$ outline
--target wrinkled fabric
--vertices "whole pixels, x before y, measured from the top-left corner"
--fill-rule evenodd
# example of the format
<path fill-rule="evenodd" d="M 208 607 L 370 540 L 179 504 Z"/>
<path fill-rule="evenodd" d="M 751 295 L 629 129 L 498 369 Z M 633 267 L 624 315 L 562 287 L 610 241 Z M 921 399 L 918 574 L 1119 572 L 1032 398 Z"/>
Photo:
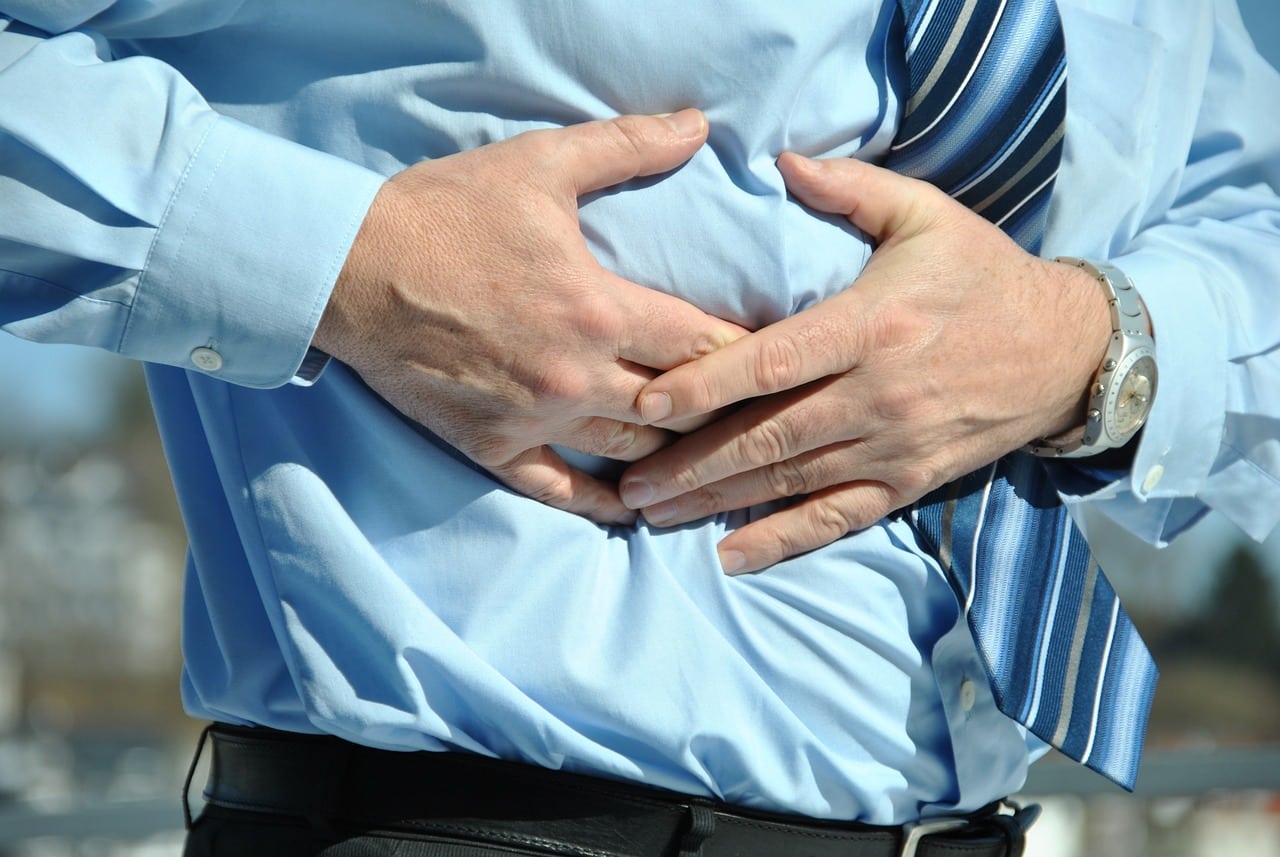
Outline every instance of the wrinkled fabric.
<path fill-rule="evenodd" d="M 582 227 L 597 258 L 620 274 L 752 327 L 786 316 L 852 284 L 871 250 L 861 235 L 788 199 L 773 162 L 780 151 L 880 159 L 898 126 L 902 69 L 890 2 L 659 4 L 289 0 L 206 0 L 0 3 L 0 181 L 0 327 L 29 339 L 85 343 L 148 362 L 148 380 L 190 537 L 183 624 L 185 706 L 196 717 L 329 734 L 388 749 L 459 749 L 707 794 L 756 807 L 885 824 L 982 804 L 1018 789 L 1040 744 L 997 712 L 948 583 L 902 522 L 888 521 L 752 577 L 721 575 L 714 544 L 766 506 L 670 529 L 600 527 L 511 493 L 437 439 L 405 421 L 336 362 L 309 388 L 290 386 L 347 251 L 381 181 L 404 166 L 523 132 L 624 113 L 703 107 L 712 123 L 711 141 L 681 170 L 583 200 Z M 1131 473 L 1101 491 L 1073 496 L 1153 543 L 1168 540 L 1212 507 L 1257 537 L 1280 515 L 1280 372 L 1277 111 L 1280 81 L 1253 51 L 1230 2 L 1203 2 L 1172 15 L 1161 2 L 1062 2 L 1070 88 L 1065 159 L 1052 202 L 1044 252 L 1115 260 L 1140 286 L 1160 343 L 1161 387 Z M 191 363 L 196 349 L 215 349 L 223 365 L 206 373 Z"/>

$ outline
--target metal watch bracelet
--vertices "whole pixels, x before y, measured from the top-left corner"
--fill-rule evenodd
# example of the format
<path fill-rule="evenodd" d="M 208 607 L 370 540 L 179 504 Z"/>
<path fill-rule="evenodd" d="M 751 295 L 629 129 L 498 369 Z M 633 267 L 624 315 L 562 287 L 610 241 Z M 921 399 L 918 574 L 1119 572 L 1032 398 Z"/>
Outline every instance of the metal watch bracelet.
<path fill-rule="evenodd" d="M 1085 457 L 1123 446 L 1135 435 L 1145 420 L 1155 386 L 1154 342 L 1151 335 L 1149 319 L 1136 289 L 1123 271 L 1113 265 L 1059 256 L 1056 261 L 1082 269 L 1094 278 L 1107 295 L 1112 326 L 1107 352 L 1090 385 L 1084 425 L 1052 438 L 1044 438 L 1029 444 L 1026 449 L 1037 456 L 1067 458 Z M 1132 395 L 1120 401 L 1121 387 L 1134 369 L 1141 369 L 1140 377 L 1130 383 L 1143 382 L 1145 396 Z M 1123 421 L 1119 415 L 1121 409 L 1126 409 Z"/>

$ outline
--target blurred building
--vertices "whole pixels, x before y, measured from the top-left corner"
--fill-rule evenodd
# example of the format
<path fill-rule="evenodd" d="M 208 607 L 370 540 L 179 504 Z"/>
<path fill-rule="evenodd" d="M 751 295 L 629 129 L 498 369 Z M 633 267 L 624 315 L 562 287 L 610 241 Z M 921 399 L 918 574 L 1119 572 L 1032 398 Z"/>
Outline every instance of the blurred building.
<path fill-rule="evenodd" d="M 0 453 L 0 649 L 38 675 L 55 675 L 66 680 L 95 682 L 98 676 L 147 677 L 173 673 L 176 657 L 174 632 L 179 595 L 182 546 L 171 533 L 142 516 L 130 496 L 130 478 L 123 462 L 103 450 L 69 450 Z"/>

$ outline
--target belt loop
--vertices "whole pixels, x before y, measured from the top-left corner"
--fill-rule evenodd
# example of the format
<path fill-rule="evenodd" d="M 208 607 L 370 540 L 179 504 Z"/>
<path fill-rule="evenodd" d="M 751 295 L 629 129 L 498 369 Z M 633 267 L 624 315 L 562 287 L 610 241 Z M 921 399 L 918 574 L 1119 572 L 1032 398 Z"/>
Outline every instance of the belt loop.
<path fill-rule="evenodd" d="M 1042 812 L 1039 804 L 1030 804 L 1025 807 L 1007 799 L 1003 805 L 1012 810 L 1012 814 L 997 813 L 987 820 L 1005 836 L 1007 847 L 1007 857 L 1023 857 L 1025 848 L 1026 833 Z"/>
<path fill-rule="evenodd" d="M 198 741 L 197 746 L 184 781 L 181 797 L 185 828 L 188 832 L 192 829 L 194 822 L 189 799 L 191 785 L 207 739 L 213 724 L 207 724 L 201 732 Z"/>
<path fill-rule="evenodd" d="M 703 845 L 709 837 L 714 834 L 716 824 L 714 812 L 711 807 L 701 803 L 693 802 L 688 805 L 689 827 L 682 836 L 679 848 L 678 857 L 700 857 Z"/>

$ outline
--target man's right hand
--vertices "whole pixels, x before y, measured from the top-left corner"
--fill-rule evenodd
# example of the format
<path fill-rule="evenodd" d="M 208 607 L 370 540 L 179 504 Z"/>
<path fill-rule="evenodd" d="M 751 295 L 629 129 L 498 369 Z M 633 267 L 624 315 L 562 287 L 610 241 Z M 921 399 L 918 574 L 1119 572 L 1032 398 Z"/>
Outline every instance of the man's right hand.
<path fill-rule="evenodd" d="M 394 407 L 440 436 L 517 492 L 602 523 L 630 522 L 636 515 L 619 501 L 615 487 L 570 467 L 547 445 L 554 444 L 619 460 L 637 460 L 666 444 L 668 431 L 633 424 L 635 395 L 655 375 L 725 345 L 744 332 L 678 299 L 622 279 L 601 267 L 586 247 L 577 218 L 579 196 L 626 180 L 671 170 L 691 157 L 707 138 L 707 121 L 699 111 L 685 110 L 667 117 L 628 116 L 559 129 L 535 131 L 453 156 L 419 163 L 392 177 L 379 192 L 350 251 L 314 339 L 315 346 L 346 363 Z"/>

